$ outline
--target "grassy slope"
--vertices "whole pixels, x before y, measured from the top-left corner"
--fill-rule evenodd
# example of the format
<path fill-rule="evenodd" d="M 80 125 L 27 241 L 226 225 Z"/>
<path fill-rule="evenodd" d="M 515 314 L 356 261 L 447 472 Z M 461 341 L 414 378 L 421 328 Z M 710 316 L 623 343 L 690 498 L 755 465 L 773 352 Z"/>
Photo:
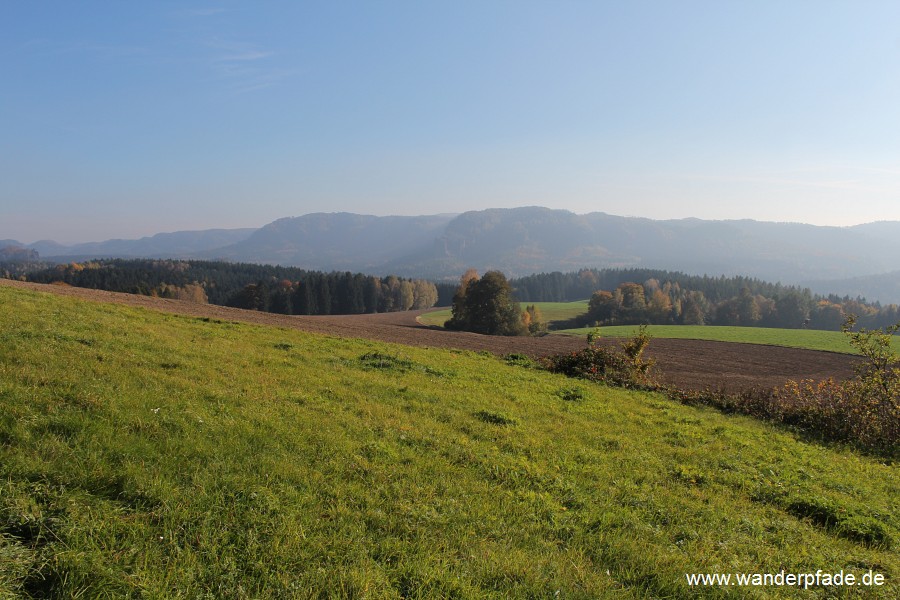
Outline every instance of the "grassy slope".
<path fill-rule="evenodd" d="M 900 573 L 900 492 L 896 468 L 843 450 L 808 444 L 752 419 L 683 406 L 656 395 L 607 389 L 505 364 L 493 357 L 314 336 L 300 332 L 186 318 L 0 287 L 0 596 L 25 592 L 52 597 L 150 597 L 283 598 L 322 595 L 375 598 L 418 597 L 552 597 L 579 598 L 696 597 L 683 578 L 692 571 L 876 570 L 889 578 L 878 597 L 896 598 Z M 892 547 L 872 547 L 847 539 L 807 506 L 831 506 L 835 514 L 867 519 L 892 537 Z M 741 598 L 766 590 L 707 588 L 705 595 Z M 374 350 L 408 361 L 360 360 Z"/>

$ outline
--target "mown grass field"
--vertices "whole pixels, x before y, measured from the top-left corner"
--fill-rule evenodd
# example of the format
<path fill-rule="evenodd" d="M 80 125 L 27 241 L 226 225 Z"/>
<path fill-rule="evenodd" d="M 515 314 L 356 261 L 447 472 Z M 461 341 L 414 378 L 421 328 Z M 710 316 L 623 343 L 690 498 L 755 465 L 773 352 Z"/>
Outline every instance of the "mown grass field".
<path fill-rule="evenodd" d="M 783 346 L 844 353 L 858 353 L 849 343 L 847 336 L 840 332 L 805 329 L 785 329 L 754 327 L 665 325 L 650 325 L 647 330 L 652 337 L 661 338 L 690 339 L 734 342 Z M 637 326 L 605 326 L 600 328 L 601 337 L 632 337 L 637 330 Z M 595 329 L 592 328 L 558 330 L 554 334 L 584 336 Z M 894 337 L 893 344 L 895 349 L 900 352 L 900 338 Z"/>
<path fill-rule="evenodd" d="M 837 571 L 884 574 L 886 585 L 865 590 L 866 597 L 895 598 L 900 594 L 900 482 L 896 467 L 837 447 L 816 445 L 750 418 L 681 405 L 659 395 L 605 388 L 467 352 L 420 349 L 171 315 L 0 287 L 0 597 L 87 598 L 553 598 L 834 597 L 836 588 L 689 588 L 684 574 L 698 572 Z"/>
<path fill-rule="evenodd" d="M 651 336 L 658 338 L 688 339 L 774 345 L 844 353 L 858 353 L 849 344 L 846 336 L 840 332 L 805 329 L 785 329 L 752 327 L 666 325 L 652 325 L 647 329 Z M 561 321 L 570 319 L 585 313 L 587 309 L 587 301 L 559 303 L 552 302 L 536 303 L 547 321 Z M 600 329 L 601 337 L 632 337 L 638 326 L 627 326 L 605 326 Z M 441 326 L 451 315 L 450 308 L 421 315 L 420 321 L 426 325 Z M 579 328 L 552 331 L 551 334 L 562 335 L 585 336 L 595 328 Z M 894 337 L 894 348 L 900 353 L 900 337 Z"/>
<path fill-rule="evenodd" d="M 585 313 L 587 310 L 587 300 L 582 301 L 568 302 L 546 302 L 522 303 L 523 310 L 526 305 L 535 304 L 540 310 L 543 316 L 546 321 L 561 321 L 570 319 Z M 451 316 L 451 309 L 447 308 L 436 311 L 427 313 L 420 317 L 420 321 L 424 324 L 434 326 L 442 326 Z"/>

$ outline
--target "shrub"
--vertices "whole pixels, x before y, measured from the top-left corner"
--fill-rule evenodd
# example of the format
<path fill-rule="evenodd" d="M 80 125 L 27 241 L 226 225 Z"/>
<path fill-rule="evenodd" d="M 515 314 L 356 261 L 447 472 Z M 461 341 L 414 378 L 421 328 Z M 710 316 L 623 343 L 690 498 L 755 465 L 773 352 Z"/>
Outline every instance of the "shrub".
<path fill-rule="evenodd" d="M 830 379 L 817 383 L 811 381 L 789 382 L 775 391 L 774 417 L 783 422 L 820 433 L 824 438 L 854 442 L 863 447 L 878 450 L 895 451 L 900 439 L 900 413 L 896 399 L 892 402 L 885 402 L 870 393 L 857 381 L 838 382 Z"/>
<path fill-rule="evenodd" d="M 852 330 L 856 320 L 851 316 L 846 321 L 842 329 L 865 359 L 857 366 L 855 376 L 847 381 L 791 381 L 777 389 L 749 389 L 734 393 L 707 389 L 702 391 L 675 388 L 658 384 L 652 373 L 653 361 L 643 359 L 643 353 L 650 339 L 644 327 L 630 340 L 622 344 L 621 350 L 600 348 L 597 343 L 599 330 L 588 335 L 588 348 L 577 352 L 543 357 L 540 364 L 549 371 L 611 385 L 660 391 L 685 404 L 713 406 L 724 412 L 737 412 L 790 426 L 813 434 L 824 440 L 850 443 L 862 450 L 892 459 L 900 457 L 900 357 L 892 351 L 892 336 L 900 330 L 900 323 L 881 330 Z M 878 533 L 871 533 L 872 539 L 877 541 Z"/>
<path fill-rule="evenodd" d="M 651 370 L 655 362 L 642 357 L 650 339 L 645 326 L 641 326 L 638 333 L 632 338 L 622 344 L 620 349 L 602 348 L 597 343 L 598 334 L 594 332 L 588 335 L 588 347 L 582 350 L 568 354 L 551 355 L 542 359 L 544 366 L 550 371 L 606 384 L 630 388 L 641 388 L 656 387 Z"/>
<path fill-rule="evenodd" d="M 780 421 L 818 432 L 826 438 L 853 442 L 863 448 L 894 456 L 900 448 L 900 359 L 891 347 L 892 336 L 900 327 L 899 323 L 881 330 L 852 330 L 856 320 L 851 314 L 842 326 L 842 330 L 850 339 L 850 344 L 862 354 L 865 360 L 856 366 L 855 377 L 841 383 L 830 379 L 818 383 L 808 380 L 797 382 L 791 381 L 774 392 L 773 416 Z"/>
<path fill-rule="evenodd" d="M 900 357 L 892 349 L 892 338 L 900 328 L 900 323 L 878 330 L 861 329 L 857 331 L 852 330 L 856 320 L 855 316 L 849 315 L 840 330 L 850 338 L 850 344 L 867 359 L 856 367 L 856 377 L 852 382 L 857 393 L 866 396 L 873 402 L 896 406 L 900 397 Z"/>
<path fill-rule="evenodd" d="M 548 329 L 548 324 L 544 319 L 540 309 L 536 305 L 532 304 L 527 306 L 525 310 L 522 313 L 522 320 L 529 333 L 534 336 L 541 336 L 546 334 Z"/>
<path fill-rule="evenodd" d="M 807 381 L 786 383 L 783 387 L 772 390 L 752 389 L 732 393 L 710 390 L 698 391 L 663 388 L 668 396 L 685 404 L 712 406 L 728 413 L 740 413 L 790 426 L 813 434 L 824 440 L 850 443 L 863 450 L 889 457 L 897 456 L 900 445 L 900 415 L 895 404 L 874 404 L 856 391 L 853 382 L 839 382 L 828 379 L 820 382 Z"/>

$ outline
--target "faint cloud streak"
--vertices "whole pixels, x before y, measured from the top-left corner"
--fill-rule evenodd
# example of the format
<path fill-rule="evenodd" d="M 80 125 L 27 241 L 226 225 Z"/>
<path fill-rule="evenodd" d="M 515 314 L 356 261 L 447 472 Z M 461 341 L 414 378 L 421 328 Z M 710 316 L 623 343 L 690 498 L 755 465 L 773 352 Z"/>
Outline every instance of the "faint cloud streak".
<path fill-rule="evenodd" d="M 173 13 L 173 16 L 190 18 L 193 17 L 207 17 L 212 16 L 226 12 L 226 8 L 214 7 L 208 8 L 181 9 Z"/>
<path fill-rule="evenodd" d="M 250 50 L 242 53 L 221 57 L 220 60 L 225 61 L 252 61 L 270 57 L 275 53 L 256 50 Z"/>
<path fill-rule="evenodd" d="M 204 44 L 216 53 L 210 59 L 211 66 L 220 78 L 230 82 L 232 91 L 238 93 L 245 93 L 267 88 L 273 86 L 295 74 L 297 70 L 278 67 L 273 65 L 269 62 L 278 55 L 274 52 L 262 49 L 252 44 L 214 40 Z"/>

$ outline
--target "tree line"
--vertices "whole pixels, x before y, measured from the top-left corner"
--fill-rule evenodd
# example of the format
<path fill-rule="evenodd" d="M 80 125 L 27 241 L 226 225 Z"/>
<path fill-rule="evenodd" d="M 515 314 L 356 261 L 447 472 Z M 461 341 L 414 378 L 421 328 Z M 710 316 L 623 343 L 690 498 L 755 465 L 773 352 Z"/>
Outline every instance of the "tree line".
<path fill-rule="evenodd" d="M 847 315 L 856 315 L 860 324 L 868 328 L 878 328 L 890 325 L 900 319 L 900 312 L 897 305 L 870 304 L 860 299 L 814 296 L 809 290 L 790 287 L 770 287 L 771 296 L 754 292 L 749 286 L 741 287 L 735 295 L 727 297 L 718 290 L 718 300 L 712 300 L 701 290 L 684 288 L 676 281 L 666 281 L 650 278 L 642 283 L 622 282 L 612 290 L 597 290 L 590 296 L 588 313 L 581 319 L 583 324 L 591 325 L 664 324 L 753 326 L 784 328 L 805 328 L 829 330 L 839 330 Z"/>
<path fill-rule="evenodd" d="M 438 299 L 437 287 L 431 282 L 394 276 L 380 277 L 347 272 L 327 273 L 280 266 L 210 261 L 135 259 L 105 259 L 51 266 L 23 274 L 18 278 L 38 283 L 64 284 L 73 286 L 202 302 L 274 313 L 305 315 L 352 314 L 399 311 L 433 307 Z"/>
<path fill-rule="evenodd" d="M 351 314 L 395 311 L 453 305 L 459 283 L 437 283 L 394 276 L 381 277 L 347 272 L 320 273 L 292 267 L 211 261 L 137 259 L 104 259 L 50 266 L 38 262 L 36 252 L 5 252 L 6 261 L 0 264 L 0 276 L 44 283 L 61 283 L 75 286 L 188 300 L 284 314 Z M 536 274 L 509 281 L 511 299 L 518 302 L 569 301 L 590 298 L 589 313 L 577 324 L 697 324 L 759 326 L 838 330 L 846 314 L 856 314 L 860 325 L 867 328 L 886 327 L 900 318 L 897 305 L 883 305 L 860 298 L 814 295 L 807 289 L 740 276 L 699 276 L 656 269 L 583 269 L 577 272 Z"/>
<path fill-rule="evenodd" d="M 535 274 L 510 280 L 517 299 L 522 302 L 562 302 L 588 299 L 597 290 L 613 290 L 624 282 L 642 282 L 652 279 L 677 285 L 682 289 L 702 292 L 708 300 L 715 303 L 738 295 L 743 288 L 747 288 L 755 295 L 773 297 L 787 290 L 799 290 L 799 288 L 743 276 L 729 276 L 689 275 L 682 272 L 641 268 L 622 269 L 584 269 L 568 273 L 556 272 Z"/>
<path fill-rule="evenodd" d="M 535 274 L 510 281 L 517 299 L 523 302 L 546 301 L 571 301 L 590 298 L 588 314 L 579 320 L 579 325 L 608 324 L 697 324 L 753 326 L 839 330 L 846 315 L 857 314 L 859 325 L 869 328 L 884 327 L 896 322 L 900 314 L 897 304 L 885 305 L 847 296 L 813 294 L 809 289 L 768 282 L 744 276 L 701 276 L 656 269 L 583 269 L 576 272 Z"/>

